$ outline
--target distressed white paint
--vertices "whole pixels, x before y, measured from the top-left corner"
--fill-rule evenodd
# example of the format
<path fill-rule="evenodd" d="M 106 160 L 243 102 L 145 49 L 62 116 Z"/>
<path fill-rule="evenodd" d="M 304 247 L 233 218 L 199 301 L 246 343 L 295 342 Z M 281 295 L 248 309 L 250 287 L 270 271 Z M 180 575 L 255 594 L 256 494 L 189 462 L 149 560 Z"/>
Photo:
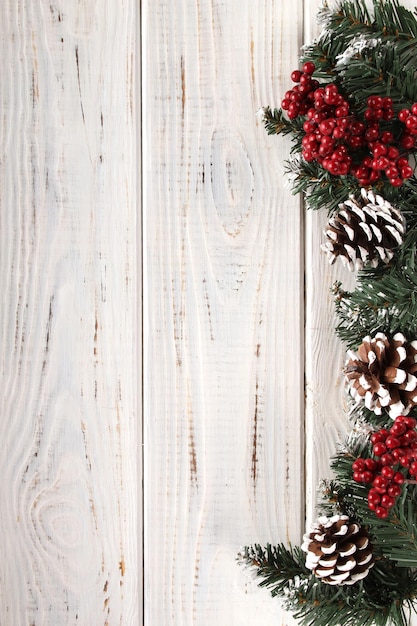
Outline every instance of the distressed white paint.
<path fill-rule="evenodd" d="M 0 259 L 1 414 L 0 497 L 0 623 L 9 626 L 137 624 L 139 619 L 137 452 L 138 420 L 137 381 L 137 296 L 136 241 L 137 185 L 135 79 L 137 5 L 133 0 L 73 1 L 16 0 L 0 3 L 1 62 Z"/>
<path fill-rule="evenodd" d="M 293 197 L 283 178 L 283 163 L 290 143 L 267 137 L 255 114 L 260 105 L 274 102 L 288 81 L 291 70 L 297 65 L 303 14 L 301 1 L 292 2 L 292 25 L 289 29 L 288 7 L 275 2 L 163 1 L 145 3 L 144 23 L 144 231 L 147 250 L 145 269 L 145 448 L 145 624 L 235 625 L 292 623 L 265 591 L 260 593 L 236 563 L 236 553 L 245 542 L 298 541 L 304 526 L 304 383 L 303 222 L 299 199 Z"/>
<path fill-rule="evenodd" d="M 289 152 L 289 140 L 266 137 L 254 114 L 261 105 L 278 103 L 297 64 L 300 44 L 314 35 L 318 1 L 274 2 L 188 0 L 143 2 L 144 172 L 145 308 L 145 624 L 213 626 L 227 624 L 237 626 L 293 624 L 293 620 L 234 563 L 241 543 L 300 541 L 305 519 L 313 517 L 318 479 L 329 475 L 329 459 L 348 429 L 341 373 L 345 351 L 334 335 L 334 311 L 330 288 L 337 278 L 349 286 L 353 280 L 339 268 L 329 267 L 320 247 L 325 216 L 311 213 L 304 218 L 297 198 L 291 196 L 283 174 L 283 163 Z"/>
<path fill-rule="evenodd" d="M 346 429 L 340 375 L 343 351 L 333 334 L 333 307 L 328 289 L 337 276 L 318 252 L 323 215 L 304 215 L 298 198 L 292 197 L 282 170 L 290 142 L 266 136 L 254 113 L 263 104 L 277 104 L 296 65 L 302 40 L 311 36 L 318 1 L 204 0 L 110 0 L 17 0 L 0 3 L 1 78 L 0 247 L 0 318 L 2 395 L 0 472 L 0 623 L 6 626 L 110 625 L 137 626 L 292 625 L 293 620 L 235 564 L 235 555 L 242 543 L 300 540 L 306 515 L 312 517 L 317 480 L 328 472 L 328 458 Z M 145 613 L 142 617 L 140 398 L 140 241 L 138 237 L 141 157 L 139 147 L 141 103 L 143 107 L 144 330 L 145 566 Z M 141 50 L 138 24 L 141 16 L 143 37 Z"/>

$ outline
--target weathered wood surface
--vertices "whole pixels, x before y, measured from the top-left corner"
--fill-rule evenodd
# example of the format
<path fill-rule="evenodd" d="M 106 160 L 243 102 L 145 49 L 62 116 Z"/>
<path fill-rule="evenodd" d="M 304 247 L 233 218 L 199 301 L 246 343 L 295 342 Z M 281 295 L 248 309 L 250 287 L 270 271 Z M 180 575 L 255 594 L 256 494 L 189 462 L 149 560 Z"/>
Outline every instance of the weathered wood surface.
<path fill-rule="evenodd" d="M 130 0 L 74 1 L 18 0 L 0 3 L 1 61 L 0 261 L 1 405 L 0 436 L 2 451 L 0 457 L 0 623 L 5 626 L 35 626 L 139 624 L 138 511 L 138 414 L 136 226 L 138 174 L 136 152 L 137 113 L 135 74 L 137 55 L 137 3 Z"/>
<path fill-rule="evenodd" d="M 145 439 L 145 624 L 212 626 L 219 623 L 238 626 L 292 624 L 293 620 L 234 563 L 241 543 L 300 541 L 307 520 L 313 518 L 318 480 L 329 475 L 329 459 L 348 429 L 341 369 L 346 354 L 334 334 L 334 311 L 330 288 L 337 278 L 350 285 L 351 278 L 339 268 L 330 268 L 320 250 L 325 215 L 304 215 L 299 198 L 292 197 L 282 168 L 290 147 L 284 139 L 267 138 L 254 113 L 262 104 L 276 105 L 288 86 L 290 72 L 297 66 L 300 45 L 318 32 L 315 22 L 319 2 L 231 1 L 160 0 L 144 3 L 143 23 L 145 307 Z"/>
<path fill-rule="evenodd" d="M 283 162 L 290 144 L 267 137 L 255 114 L 261 104 L 274 103 L 288 82 L 290 71 L 297 66 L 303 19 L 302 2 L 278 3 L 271 0 L 264 2 L 161 1 L 144 3 L 144 149 L 145 321 L 145 621 L 146 625 L 292 624 L 266 592 L 258 592 L 248 573 L 237 568 L 235 557 L 241 545 L 248 542 L 298 541 L 304 527 L 304 296 L 303 219 L 299 199 L 292 196 L 283 174 Z"/>
<path fill-rule="evenodd" d="M 135 626 L 294 625 L 294 621 L 235 564 L 236 553 L 245 542 L 299 541 L 314 508 L 317 481 L 328 473 L 328 459 L 347 427 L 340 369 L 345 354 L 334 336 L 330 286 L 339 275 L 318 252 L 324 216 L 305 214 L 298 198 L 292 196 L 283 172 L 290 142 L 267 137 L 255 114 L 260 105 L 277 104 L 298 61 L 299 46 L 314 33 L 318 1 L 189 0 L 81 0 L 73 1 L 20 0 L 0 3 L 1 63 L 0 260 L 2 375 L 0 523 L 0 624 L 7 626 Z M 144 231 L 144 391 L 145 611 L 142 617 L 141 436 L 141 333 L 140 200 L 142 196 Z M 138 148 L 143 104 L 142 152 Z M 143 159 L 143 195 L 139 190 Z"/>

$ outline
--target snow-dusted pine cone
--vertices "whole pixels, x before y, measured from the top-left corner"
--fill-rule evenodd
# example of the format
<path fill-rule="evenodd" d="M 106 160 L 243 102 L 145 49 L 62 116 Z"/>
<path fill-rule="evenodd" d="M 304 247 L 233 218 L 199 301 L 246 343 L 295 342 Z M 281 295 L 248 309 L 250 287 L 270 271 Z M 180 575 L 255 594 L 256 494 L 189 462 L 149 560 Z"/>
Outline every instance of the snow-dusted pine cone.
<path fill-rule="evenodd" d="M 332 585 L 352 585 L 356 582 L 366 577 L 374 563 L 373 549 L 369 539 L 368 531 L 358 524 L 350 521 L 349 517 L 345 515 L 336 515 L 330 518 L 320 517 L 310 531 L 304 535 L 302 549 L 307 553 L 306 566 L 314 572 L 315 576 L 325 583 Z"/>
<path fill-rule="evenodd" d="M 405 230 L 405 224 L 403 216 L 400 210 L 394 207 L 380 196 L 361 188 L 361 199 L 357 200 L 351 195 L 347 201 L 339 205 L 340 210 L 336 216 L 330 220 L 325 231 L 326 241 L 321 247 L 328 255 L 331 264 L 339 257 L 350 270 L 361 269 L 367 262 L 374 268 L 381 262 L 388 263 L 393 257 L 394 249 L 402 243 Z"/>
<path fill-rule="evenodd" d="M 369 336 L 365 337 L 357 352 L 349 351 L 347 364 L 344 371 L 351 395 L 358 402 L 363 402 L 367 408 L 379 416 L 384 410 L 393 418 L 401 414 L 407 414 L 417 403 L 417 339 L 409 343 L 403 334 L 398 333 L 390 339 L 383 333 L 377 333 L 373 339 Z"/>

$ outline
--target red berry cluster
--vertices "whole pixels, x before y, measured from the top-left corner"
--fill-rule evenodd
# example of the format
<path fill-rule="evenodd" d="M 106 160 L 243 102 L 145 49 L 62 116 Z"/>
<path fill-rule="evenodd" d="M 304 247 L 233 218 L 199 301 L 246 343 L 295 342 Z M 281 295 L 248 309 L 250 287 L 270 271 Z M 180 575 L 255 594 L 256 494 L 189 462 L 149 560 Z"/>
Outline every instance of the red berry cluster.
<path fill-rule="evenodd" d="M 381 429 L 373 433 L 370 438 L 373 448 L 373 454 L 375 458 L 357 458 L 352 465 L 353 478 L 356 482 L 372 484 L 368 495 L 368 506 L 381 519 L 388 517 L 390 510 L 394 505 L 402 490 L 401 487 L 408 478 L 417 476 L 417 419 L 405 416 L 398 416 L 390 429 Z"/>
<path fill-rule="evenodd" d="M 371 96 L 367 101 L 368 107 L 365 112 L 364 116 L 368 125 L 365 131 L 365 139 L 369 154 L 363 158 L 361 163 L 352 168 L 351 172 L 363 187 L 380 180 L 384 173 L 392 186 L 397 187 L 401 186 L 404 180 L 412 176 L 413 170 L 404 154 L 396 144 L 392 131 L 382 131 L 380 125 L 380 121 L 388 121 L 394 118 L 393 102 L 389 97 Z M 406 129 L 400 139 L 400 147 L 404 150 L 409 150 L 415 148 L 415 140 Z"/>
<path fill-rule="evenodd" d="M 306 62 L 303 66 L 303 70 L 294 70 L 291 75 L 291 78 L 294 83 L 298 83 L 294 88 L 286 92 L 281 104 L 282 108 L 287 111 L 287 114 L 290 119 L 293 119 L 300 115 L 306 115 L 308 110 L 311 106 L 311 102 L 314 96 L 314 92 L 319 86 L 319 82 L 311 78 L 316 66 L 311 62 Z"/>
<path fill-rule="evenodd" d="M 356 177 L 361 186 L 368 186 L 385 176 L 393 186 L 398 187 L 414 173 L 405 155 L 409 151 L 416 147 L 417 133 L 417 103 L 409 110 L 404 108 L 398 115 L 399 120 L 405 124 L 405 130 L 397 143 L 392 132 L 381 129 L 381 123 L 388 122 L 394 118 L 393 101 L 388 97 L 372 96 L 367 100 L 368 107 L 364 114 L 364 122 L 357 118 L 351 111 L 348 102 L 339 91 L 338 87 L 334 82 L 322 87 L 312 76 L 315 70 L 314 62 L 306 62 L 301 70 L 292 71 L 291 78 L 297 85 L 286 93 L 281 105 L 291 120 L 299 116 L 307 116 L 303 128 L 305 135 L 302 140 L 302 155 L 307 162 L 317 161 L 333 175 L 344 175 L 351 174 Z M 353 157 L 361 148 L 364 154 L 362 160 L 353 162 Z"/>

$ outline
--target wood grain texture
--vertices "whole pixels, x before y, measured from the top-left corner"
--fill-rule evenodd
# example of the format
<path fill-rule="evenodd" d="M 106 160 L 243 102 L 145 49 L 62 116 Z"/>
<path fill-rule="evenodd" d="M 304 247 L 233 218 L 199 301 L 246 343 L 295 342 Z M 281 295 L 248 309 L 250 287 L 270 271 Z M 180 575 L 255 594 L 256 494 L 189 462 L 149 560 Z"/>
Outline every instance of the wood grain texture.
<path fill-rule="evenodd" d="M 354 274 L 350 272 L 339 263 L 329 266 L 326 255 L 319 249 L 324 240 L 323 232 L 328 220 L 326 211 L 306 211 L 305 228 L 306 251 L 305 273 L 306 285 L 305 355 L 306 375 L 306 502 L 307 524 L 315 517 L 319 493 L 318 486 L 322 479 L 331 477 L 329 460 L 335 453 L 339 444 L 343 442 L 349 429 L 347 398 L 344 385 L 343 368 L 346 355 L 344 346 L 335 333 L 336 319 L 332 288 L 335 282 L 341 281 L 346 289 L 354 288 Z M 305 43 L 309 42 L 320 33 L 316 17 L 322 2 L 315 0 L 305 4 L 304 27 Z"/>
<path fill-rule="evenodd" d="M 136 225 L 137 199 L 135 77 L 137 3 L 130 0 L 74 1 L 19 0 L 0 3 L 1 58 L 0 104 L 1 108 L 0 270 L 1 310 L 0 314 L 2 407 L 0 425 L 2 452 L 0 456 L 0 624 L 30 626 L 137 624 L 139 620 L 137 429 L 137 316 Z"/>
<path fill-rule="evenodd" d="M 297 60 L 302 26 L 302 2 L 292 2 L 291 13 L 279 2 L 184 0 L 175 3 L 162 0 L 143 3 L 144 166 L 145 304 L 145 625 L 211 625 L 292 624 L 292 619 L 236 565 L 235 556 L 243 543 L 299 540 L 304 527 L 303 423 L 304 417 L 304 377 L 303 223 L 299 199 L 292 196 L 283 176 L 283 161 L 290 145 L 268 137 L 254 115 L 261 105 L 275 102 Z"/>

